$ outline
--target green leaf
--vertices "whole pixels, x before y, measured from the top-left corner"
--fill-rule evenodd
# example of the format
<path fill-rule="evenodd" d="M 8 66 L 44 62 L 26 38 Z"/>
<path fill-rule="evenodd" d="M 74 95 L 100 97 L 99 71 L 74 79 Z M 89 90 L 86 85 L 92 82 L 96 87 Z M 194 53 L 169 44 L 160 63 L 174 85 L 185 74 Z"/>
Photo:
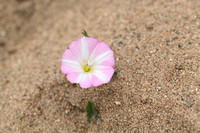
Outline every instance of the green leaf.
<path fill-rule="evenodd" d="M 82 34 L 87 37 L 89 37 L 86 31 L 84 29 L 82 33 Z"/>
<path fill-rule="evenodd" d="M 113 75 L 113 77 L 117 76 L 117 72 L 115 71 Z"/>
<path fill-rule="evenodd" d="M 96 118 L 95 123 L 97 122 L 97 116 L 98 112 L 97 111 L 96 112 L 94 108 L 95 106 L 93 105 L 95 104 L 89 101 L 87 106 L 86 109 L 88 120 L 90 122 L 92 117 L 94 116 Z"/>
<path fill-rule="evenodd" d="M 72 87 L 77 87 L 77 84 L 75 83 L 71 84 L 74 86 Z"/>

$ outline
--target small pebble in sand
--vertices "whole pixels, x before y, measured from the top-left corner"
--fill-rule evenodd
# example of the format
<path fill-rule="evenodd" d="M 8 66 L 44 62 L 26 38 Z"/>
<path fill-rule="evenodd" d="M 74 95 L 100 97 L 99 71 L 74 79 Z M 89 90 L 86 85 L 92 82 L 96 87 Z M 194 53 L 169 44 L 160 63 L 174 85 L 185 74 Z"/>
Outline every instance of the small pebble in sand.
<path fill-rule="evenodd" d="M 65 86 L 66 88 L 70 86 L 66 84 Z"/>
<path fill-rule="evenodd" d="M 189 108 L 192 107 L 193 103 L 191 101 L 187 101 L 186 106 L 187 107 Z"/>
<path fill-rule="evenodd" d="M 117 101 L 113 102 L 118 106 L 121 105 L 121 102 Z"/>
<path fill-rule="evenodd" d="M 6 34 L 6 32 L 4 31 L 3 32 L 2 30 L 1 35 L 3 38 Z"/>
<path fill-rule="evenodd" d="M 48 70 L 45 70 L 42 72 L 47 73 L 48 73 Z"/>
<path fill-rule="evenodd" d="M 156 52 L 155 48 L 154 50 L 150 51 L 150 54 L 152 54 Z"/>
<path fill-rule="evenodd" d="M 121 41 L 118 43 L 121 45 L 124 43 Z"/>
<path fill-rule="evenodd" d="M 70 111 L 71 110 L 66 110 L 65 114 L 68 114 Z"/>
<path fill-rule="evenodd" d="M 183 47 L 183 44 L 182 43 L 178 43 L 177 47 L 178 45 L 178 49 L 179 48 Z"/>

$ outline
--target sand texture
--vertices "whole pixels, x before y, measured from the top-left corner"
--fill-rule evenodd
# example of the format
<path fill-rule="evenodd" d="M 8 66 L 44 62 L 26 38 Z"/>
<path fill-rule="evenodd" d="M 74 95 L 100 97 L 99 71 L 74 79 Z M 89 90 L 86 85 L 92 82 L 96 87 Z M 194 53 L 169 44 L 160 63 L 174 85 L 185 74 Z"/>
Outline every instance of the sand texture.
<path fill-rule="evenodd" d="M 0 133 L 93 133 L 109 133 L 141 133 L 145 132 L 153 133 L 155 132 L 160 133 L 164 132 L 169 133 L 200 133 L 200 0 L 0 0 Z M 118 74 L 107 84 L 87 89 L 82 89 L 77 85 L 71 84 L 60 71 L 61 59 L 62 54 L 69 45 L 71 41 L 75 40 L 82 36 L 83 28 L 87 31 L 89 35 L 107 43 L 114 52 L 116 63 L 114 67 Z M 92 101 L 95 105 L 95 109 L 99 112 L 97 123 L 87 121 L 87 116 L 85 110 L 88 101 Z"/>

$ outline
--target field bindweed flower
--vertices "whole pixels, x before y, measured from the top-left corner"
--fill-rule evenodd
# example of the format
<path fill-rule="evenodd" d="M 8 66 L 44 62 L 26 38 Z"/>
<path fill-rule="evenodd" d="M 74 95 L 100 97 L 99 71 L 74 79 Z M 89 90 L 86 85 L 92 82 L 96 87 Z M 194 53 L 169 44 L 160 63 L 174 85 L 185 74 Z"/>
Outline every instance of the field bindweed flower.
<path fill-rule="evenodd" d="M 114 71 L 113 67 L 115 63 L 113 52 L 105 42 L 98 42 L 98 40 L 94 38 L 90 37 L 86 37 L 84 36 L 74 41 L 70 43 L 69 49 L 66 49 L 62 56 L 62 60 L 61 69 L 62 73 L 67 75 L 67 79 L 72 83 L 76 83 L 80 84 L 81 88 L 88 88 L 92 86 L 98 86 L 105 83 L 108 83 L 113 75 Z"/>

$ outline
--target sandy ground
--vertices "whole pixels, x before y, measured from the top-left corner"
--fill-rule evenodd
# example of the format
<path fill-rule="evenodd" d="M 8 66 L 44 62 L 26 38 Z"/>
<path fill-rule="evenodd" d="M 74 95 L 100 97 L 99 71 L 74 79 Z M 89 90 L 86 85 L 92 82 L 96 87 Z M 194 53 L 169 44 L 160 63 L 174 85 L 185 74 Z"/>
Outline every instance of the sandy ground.
<path fill-rule="evenodd" d="M 194 0 L 100 0 L 0 0 L 0 133 L 14 132 L 17 133 L 30 133 L 34 132 L 39 133 L 43 132 L 47 133 L 96 132 L 168 132 L 200 132 L 200 0 Z M 115 70 L 119 73 L 109 83 L 95 88 L 82 89 L 78 86 L 70 84 L 65 77 L 60 71 L 60 60 L 62 54 L 72 40 L 79 38 L 83 29 L 86 29 L 89 35 L 98 39 L 98 40 L 107 42 L 115 54 L 116 63 Z M 85 108 L 88 101 L 92 101 L 99 112 L 97 124 L 88 123 Z"/>

